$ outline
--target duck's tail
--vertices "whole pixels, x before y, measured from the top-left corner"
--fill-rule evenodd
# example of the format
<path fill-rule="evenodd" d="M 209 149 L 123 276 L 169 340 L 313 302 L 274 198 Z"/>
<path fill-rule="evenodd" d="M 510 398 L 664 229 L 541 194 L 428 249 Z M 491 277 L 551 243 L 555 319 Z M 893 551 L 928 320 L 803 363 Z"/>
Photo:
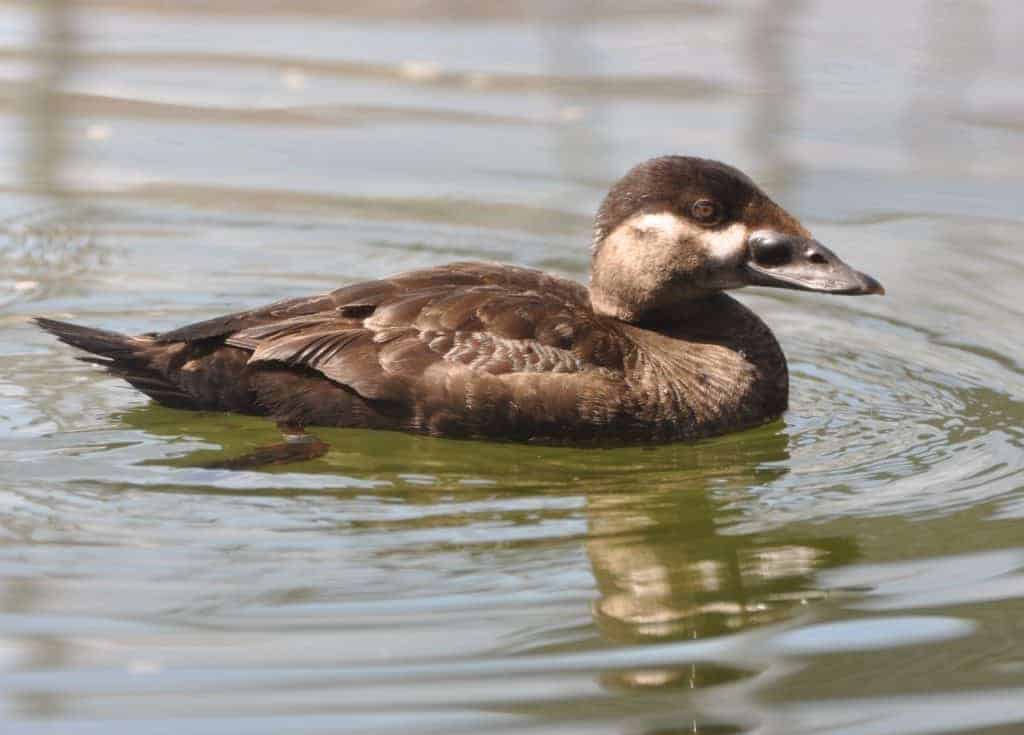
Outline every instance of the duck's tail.
<path fill-rule="evenodd" d="M 60 341 L 98 356 L 98 358 L 79 358 L 86 361 L 109 366 L 118 361 L 131 360 L 137 356 L 140 340 L 127 335 L 36 316 L 33 321 L 41 328 L 57 337 Z"/>
<path fill-rule="evenodd" d="M 198 408 L 196 399 L 169 378 L 166 370 L 159 366 L 166 363 L 157 353 L 166 351 L 167 347 L 147 337 L 136 337 L 37 316 L 34 320 L 38 326 L 57 337 L 62 342 L 90 353 L 93 356 L 77 358 L 83 361 L 105 367 L 110 373 L 119 377 L 160 403 L 177 408 Z"/>

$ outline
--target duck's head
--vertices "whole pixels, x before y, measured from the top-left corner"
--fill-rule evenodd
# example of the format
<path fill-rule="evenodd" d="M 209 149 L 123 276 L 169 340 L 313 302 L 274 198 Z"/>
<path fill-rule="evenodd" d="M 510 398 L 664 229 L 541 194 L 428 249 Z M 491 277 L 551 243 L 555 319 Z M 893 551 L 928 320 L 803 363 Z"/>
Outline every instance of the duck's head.
<path fill-rule="evenodd" d="M 880 282 L 853 269 L 811 236 L 799 221 L 776 204 L 741 171 L 716 161 L 678 156 L 655 158 L 634 168 L 613 186 L 599 209 L 596 220 L 590 291 L 595 312 L 632 322 L 667 318 L 686 311 L 687 302 L 706 298 L 726 289 L 754 285 L 842 294 L 883 294 Z"/>

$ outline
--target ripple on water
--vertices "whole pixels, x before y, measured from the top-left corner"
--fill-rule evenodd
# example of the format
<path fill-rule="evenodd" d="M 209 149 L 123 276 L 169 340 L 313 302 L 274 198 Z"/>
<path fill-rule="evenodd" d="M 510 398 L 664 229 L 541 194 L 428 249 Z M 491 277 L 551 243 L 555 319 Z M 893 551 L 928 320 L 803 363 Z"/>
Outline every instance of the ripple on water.
<path fill-rule="evenodd" d="M 786 326 L 795 333 L 781 334 L 789 355 L 792 379 L 791 408 L 785 419 L 790 442 L 789 472 L 770 485 L 757 490 L 760 500 L 773 505 L 774 520 L 894 512 L 949 512 L 978 501 L 1010 495 L 1020 488 L 1024 471 L 1024 404 L 1011 391 L 1021 378 L 1007 364 L 989 359 L 986 355 L 937 341 L 925 331 L 915 332 L 874 319 L 860 319 L 827 310 L 815 316 L 814 324 L 800 322 Z"/>

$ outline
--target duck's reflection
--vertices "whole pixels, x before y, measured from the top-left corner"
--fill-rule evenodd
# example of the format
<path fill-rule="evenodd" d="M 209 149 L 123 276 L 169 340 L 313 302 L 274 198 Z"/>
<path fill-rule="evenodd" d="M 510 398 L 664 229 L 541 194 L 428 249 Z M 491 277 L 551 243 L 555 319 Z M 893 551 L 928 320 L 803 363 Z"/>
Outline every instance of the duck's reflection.
<path fill-rule="evenodd" d="M 737 532 L 741 520 L 756 512 L 756 490 L 788 473 L 788 436 L 778 424 L 695 444 L 608 450 L 554 449 L 508 444 L 439 440 L 390 432 L 318 429 L 318 435 L 332 446 L 322 459 L 287 468 L 293 472 L 329 472 L 386 483 L 389 499 L 405 495 L 409 504 L 464 501 L 479 508 L 491 500 L 498 515 L 504 499 L 526 495 L 579 496 L 585 501 L 585 547 L 599 594 L 592 607 L 596 631 L 607 643 L 646 644 L 726 635 L 764 624 L 783 621 L 819 596 L 814 575 L 823 568 L 851 562 L 858 555 L 852 539 L 781 530 L 764 533 Z M 205 416 L 147 405 L 128 412 L 121 419 L 149 434 L 193 435 L 231 455 L 274 434 L 273 425 L 260 419 L 222 414 Z M 749 672 L 701 663 L 682 667 L 617 670 L 601 676 L 605 685 L 649 688 L 706 686 L 746 676 Z M 213 450 L 207 449 L 161 463 L 194 466 L 208 461 Z M 474 515 L 445 517 L 447 527 L 473 523 Z M 401 533 L 403 523 L 423 524 L 422 518 L 388 523 L 387 530 Z M 402 479 L 413 476 L 421 481 L 412 487 Z M 566 533 L 566 543 L 577 543 L 575 533 Z M 510 510 L 509 524 L 523 522 Z"/>
<path fill-rule="evenodd" d="M 851 560 L 855 552 L 850 539 L 733 532 L 741 513 L 750 509 L 751 493 L 788 473 L 788 435 L 776 425 L 700 443 L 642 448 L 573 450 L 495 443 L 447 441 L 390 432 L 326 429 L 315 430 L 332 448 L 324 459 L 285 468 L 290 471 L 339 471 L 360 478 L 394 482 L 399 494 L 404 476 L 414 475 L 434 480 L 408 490 L 411 499 L 421 503 L 436 492 L 450 499 L 453 483 L 467 499 L 475 492 L 490 496 L 526 492 L 582 494 L 586 499 L 587 549 L 600 595 L 594 611 L 602 634 L 613 640 L 636 641 L 717 635 L 777 619 L 813 595 L 812 576 L 819 568 Z M 159 463 L 182 466 L 202 464 L 212 456 L 236 453 L 275 436 L 271 422 L 228 414 L 198 414 L 146 404 L 120 415 L 123 422 L 153 435 L 173 436 L 190 435 L 221 450 L 205 449 Z"/>
<path fill-rule="evenodd" d="M 752 626 L 781 621 L 820 595 L 814 584 L 814 574 L 824 567 L 847 563 L 857 555 L 852 539 L 803 537 L 786 534 L 746 534 L 730 532 L 730 494 L 764 485 L 786 472 L 787 440 L 783 433 L 763 433 L 745 451 L 741 442 L 729 440 L 694 448 L 677 482 L 669 476 L 640 493 L 599 494 L 588 499 L 588 553 L 600 595 L 593 608 L 596 625 L 606 640 L 622 643 L 644 643 L 702 638 L 736 632 Z M 608 684 L 647 687 L 679 685 L 693 687 L 730 680 L 744 673 L 719 667 L 689 666 L 682 669 L 647 669 L 614 673 L 604 678 Z"/>

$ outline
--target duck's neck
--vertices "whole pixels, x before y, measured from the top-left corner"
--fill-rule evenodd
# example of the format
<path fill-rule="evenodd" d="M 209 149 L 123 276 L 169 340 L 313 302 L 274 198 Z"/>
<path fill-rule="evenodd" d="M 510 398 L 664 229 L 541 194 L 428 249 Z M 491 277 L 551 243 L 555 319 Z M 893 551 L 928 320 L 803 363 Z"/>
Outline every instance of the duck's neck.
<path fill-rule="evenodd" d="M 672 229 L 673 217 L 653 217 L 658 226 L 645 225 L 642 218 L 629 220 L 597 243 L 592 258 L 589 288 L 590 300 L 595 313 L 630 323 L 637 323 L 662 314 L 668 314 L 680 306 L 704 301 L 718 293 L 721 289 L 708 289 L 695 273 L 701 266 L 700 259 L 681 253 L 683 241 L 679 233 Z"/>
<path fill-rule="evenodd" d="M 655 413 L 659 419 L 694 425 L 694 435 L 708 435 L 759 424 L 777 417 L 786 409 L 788 398 L 788 373 L 785 358 L 777 341 L 768 328 L 753 312 L 729 296 L 719 294 L 709 298 L 688 302 L 683 309 L 674 309 L 670 318 L 646 319 L 637 324 L 623 326 L 636 348 L 627 366 L 627 379 L 642 391 L 644 410 Z"/>

